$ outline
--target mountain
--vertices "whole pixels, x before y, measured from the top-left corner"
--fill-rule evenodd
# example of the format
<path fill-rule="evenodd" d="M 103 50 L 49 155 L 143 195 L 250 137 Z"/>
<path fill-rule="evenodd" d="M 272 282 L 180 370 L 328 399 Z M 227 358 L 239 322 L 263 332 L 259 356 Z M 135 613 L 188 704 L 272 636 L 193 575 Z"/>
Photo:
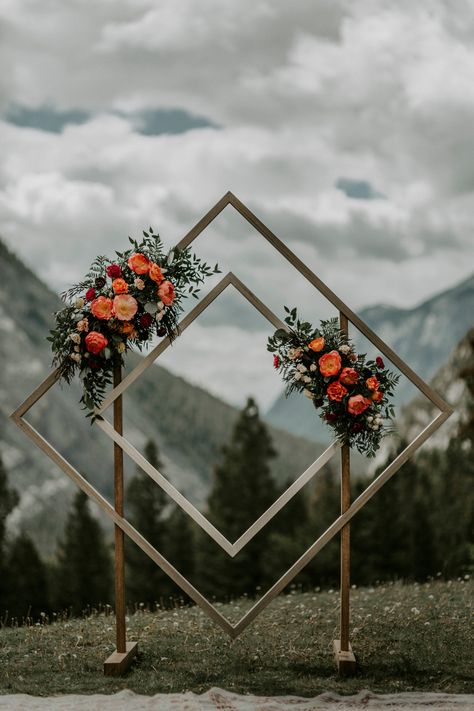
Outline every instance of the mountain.
<path fill-rule="evenodd" d="M 53 554 L 55 541 L 61 530 L 74 486 L 23 434 L 7 417 L 43 379 L 50 372 L 51 354 L 46 337 L 53 324 L 53 314 L 61 305 L 59 298 L 0 242 L 0 403 L 0 451 L 12 484 L 21 495 L 20 504 L 10 516 L 9 524 L 11 531 L 23 527 L 30 532 L 45 555 Z M 203 505 L 212 475 L 212 469 L 222 446 L 229 438 L 238 410 L 155 364 L 125 393 L 125 435 L 141 451 L 149 438 L 154 438 L 160 447 L 165 472 L 172 483 L 196 505 Z M 111 501 L 113 494 L 113 444 L 101 430 L 89 424 L 78 404 L 80 390 L 77 382 L 68 387 L 56 386 L 28 412 L 28 420 Z M 274 475 L 280 483 L 301 473 L 322 452 L 322 446 L 271 427 L 270 431 L 278 454 L 273 467 Z M 128 365 L 131 369 L 138 363 L 141 355 L 129 354 Z M 133 463 L 126 461 L 126 477 L 135 471 Z"/>
<path fill-rule="evenodd" d="M 359 316 L 425 380 L 430 380 L 443 363 L 449 358 L 452 349 L 463 337 L 474 322 L 474 275 L 458 285 L 431 298 L 411 309 L 403 309 L 390 306 L 378 305 L 361 310 Z M 284 427 L 289 431 L 305 437 L 324 442 L 328 440 L 327 429 L 321 421 L 314 416 L 314 410 L 310 402 L 296 394 L 286 399 L 282 393 L 267 413 L 267 420 L 277 427 Z M 399 406 L 411 401 L 417 392 L 403 375 L 397 389 L 396 405 Z M 357 347 L 363 351 L 376 355 L 364 339 L 353 334 Z"/>

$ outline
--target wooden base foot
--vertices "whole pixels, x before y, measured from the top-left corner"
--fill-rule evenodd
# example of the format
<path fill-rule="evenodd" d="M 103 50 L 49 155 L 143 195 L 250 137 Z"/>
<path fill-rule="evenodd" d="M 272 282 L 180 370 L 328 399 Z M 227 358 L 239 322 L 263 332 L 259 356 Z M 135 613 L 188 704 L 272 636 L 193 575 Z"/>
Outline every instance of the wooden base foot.
<path fill-rule="evenodd" d="M 354 674 L 356 670 L 356 659 L 349 642 L 349 651 L 341 651 L 340 644 L 340 640 L 334 640 L 333 643 L 334 654 L 337 667 L 339 674 L 343 676 L 350 676 Z"/>
<path fill-rule="evenodd" d="M 126 652 L 120 653 L 115 650 L 106 660 L 104 663 L 104 676 L 120 676 L 126 672 L 130 666 L 138 650 L 138 642 L 126 642 Z"/>

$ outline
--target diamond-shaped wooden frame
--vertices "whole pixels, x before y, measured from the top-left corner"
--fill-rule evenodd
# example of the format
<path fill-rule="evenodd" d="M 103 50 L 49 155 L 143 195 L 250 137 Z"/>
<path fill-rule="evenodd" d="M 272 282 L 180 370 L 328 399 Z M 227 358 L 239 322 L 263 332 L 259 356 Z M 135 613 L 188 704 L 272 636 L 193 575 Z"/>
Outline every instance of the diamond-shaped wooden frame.
<path fill-rule="evenodd" d="M 315 556 L 355 515 L 419 448 L 452 414 L 453 408 L 426 383 L 343 302 L 272 232 L 239 200 L 228 191 L 178 244 L 178 248 L 186 248 L 214 220 L 227 205 L 231 205 L 283 256 L 404 374 L 438 409 L 439 413 L 417 436 L 353 502 L 248 611 L 236 624 L 232 624 L 163 556 L 122 516 L 117 513 L 114 508 L 25 418 L 28 411 L 56 382 L 60 375 L 59 369 L 54 370 L 11 416 L 20 429 L 90 497 L 124 533 L 128 535 L 140 548 L 232 638 L 236 638 L 251 622 L 293 579 Z M 165 348 L 167 344 L 163 341 L 110 394 L 103 403 L 100 412 L 104 412 L 135 378 L 157 357 L 156 349 Z M 219 292 L 232 282 L 248 299 L 248 289 L 231 273 L 215 289 Z M 281 323 L 262 303 L 258 302 L 264 309 L 263 314 Z M 201 301 L 201 312 L 206 306 L 205 300 L 210 297 L 211 293 Z M 104 419 L 99 425 L 104 429 L 108 429 Z M 128 444 L 124 441 L 121 445 L 126 452 Z M 191 317 L 192 312 L 181 322 L 182 329 L 186 319 Z M 114 434 L 113 439 L 117 442 L 116 432 L 111 428 Z M 165 488 L 159 477 L 157 483 Z M 250 300 L 255 305 L 255 295 Z M 137 462 L 147 471 L 142 462 Z M 323 456 L 331 450 L 332 444 Z M 235 554 L 231 548 L 229 555 Z"/>

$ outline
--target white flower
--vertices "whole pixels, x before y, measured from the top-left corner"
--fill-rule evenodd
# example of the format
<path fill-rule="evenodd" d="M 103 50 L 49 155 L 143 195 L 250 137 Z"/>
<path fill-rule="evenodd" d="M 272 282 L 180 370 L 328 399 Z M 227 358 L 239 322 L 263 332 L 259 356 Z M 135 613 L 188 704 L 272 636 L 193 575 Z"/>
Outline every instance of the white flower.
<path fill-rule="evenodd" d="M 295 371 L 294 376 L 293 374 L 293 379 L 297 381 L 301 379 L 302 378 L 302 374 L 299 371 Z"/>
<path fill-rule="evenodd" d="M 317 371 L 317 365 L 314 363 L 312 363 L 309 368 L 311 372 L 313 372 Z"/>
<path fill-rule="evenodd" d="M 143 290 L 145 288 L 145 284 L 144 280 L 140 278 L 136 278 L 134 281 L 134 283 L 135 287 L 139 290 Z"/>
<path fill-rule="evenodd" d="M 81 346 L 77 345 L 75 346 L 74 347 L 74 351 L 76 352 L 80 352 L 80 347 Z"/>
<path fill-rule="evenodd" d="M 157 312 L 158 308 L 156 304 L 151 302 L 149 302 L 145 304 L 145 311 L 148 313 L 153 315 L 154 314 Z"/>
<path fill-rule="evenodd" d="M 287 354 L 289 359 L 294 360 L 302 356 L 302 350 L 299 348 L 290 348 Z"/>
<path fill-rule="evenodd" d="M 366 419 L 369 424 L 373 422 L 374 419 L 373 416 L 368 416 Z"/>
<path fill-rule="evenodd" d="M 71 353 L 70 355 L 70 359 L 71 359 L 77 363 L 80 363 L 81 361 L 81 357 L 79 353 Z"/>
<path fill-rule="evenodd" d="M 81 335 L 80 337 L 79 333 L 73 333 L 69 335 L 70 340 L 74 343 L 76 344 L 80 344 L 81 340 Z"/>
<path fill-rule="evenodd" d="M 315 398 L 314 397 L 313 393 L 309 390 L 305 388 L 303 392 L 304 395 L 311 400 Z"/>
<path fill-rule="evenodd" d="M 126 349 L 125 343 L 121 341 L 117 344 L 116 349 L 118 353 L 123 353 Z"/>
<path fill-rule="evenodd" d="M 160 311 L 164 309 L 165 307 L 164 303 L 161 301 L 160 300 L 157 304 L 157 307 Z"/>
<path fill-rule="evenodd" d="M 304 364 L 300 364 L 298 365 L 297 366 L 297 370 L 302 373 L 305 373 L 307 370 L 306 366 L 302 365 Z"/>
<path fill-rule="evenodd" d="M 311 377 L 306 375 L 307 376 L 303 376 L 302 381 L 306 383 L 310 383 L 312 381 Z"/>
<path fill-rule="evenodd" d="M 351 351 L 352 350 L 350 346 L 346 344 L 343 344 L 339 349 L 340 352 L 345 355 L 349 354 Z"/>
<path fill-rule="evenodd" d="M 74 307 L 77 309 L 79 309 L 83 308 L 85 304 L 85 300 L 82 298 L 77 298 L 74 303 Z"/>

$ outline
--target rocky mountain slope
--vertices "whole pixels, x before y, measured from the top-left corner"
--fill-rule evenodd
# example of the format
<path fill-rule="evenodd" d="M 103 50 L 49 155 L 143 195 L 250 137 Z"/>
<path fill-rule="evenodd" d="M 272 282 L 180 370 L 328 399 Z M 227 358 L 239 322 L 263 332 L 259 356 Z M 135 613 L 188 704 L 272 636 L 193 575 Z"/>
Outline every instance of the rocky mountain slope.
<path fill-rule="evenodd" d="M 52 553 L 56 538 L 61 529 L 74 487 L 67 478 L 20 431 L 7 417 L 43 379 L 50 370 L 51 355 L 46 337 L 53 321 L 53 313 L 60 305 L 59 299 L 0 242 L 0 424 L 0 452 L 9 473 L 11 483 L 21 494 L 20 504 L 10 517 L 10 528 L 26 527 L 45 554 Z M 156 365 L 150 368 L 126 393 L 125 435 L 141 451 L 149 438 L 155 439 L 160 447 L 165 471 L 172 483 L 197 505 L 202 505 L 212 474 L 212 467 L 229 436 L 238 410 Z M 88 423 L 78 404 L 80 393 L 77 383 L 68 388 L 57 385 L 28 413 L 28 418 L 42 434 L 110 499 L 112 494 L 112 443 L 102 431 Z M 274 464 L 274 475 L 281 482 L 302 472 L 323 449 L 319 445 L 272 428 L 271 432 L 278 454 Z M 141 356 L 132 354 L 128 361 L 130 367 L 135 366 Z M 127 462 L 127 476 L 134 472 L 134 464 Z"/>
<path fill-rule="evenodd" d="M 447 361 L 453 348 L 464 336 L 474 322 L 474 275 L 458 285 L 431 298 L 412 309 L 403 309 L 382 305 L 366 308 L 359 313 L 360 317 L 420 375 L 428 382 L 442 365 Z M 311 403 L 304 398 L 294 395 L 287 399 L 282 394 L 267 413 L 267 419 L 277 427 L 287 427 L 288 430 L 318 441 L 327 441 L 327 428 L 315 417 Z M 402 375 L 397 391 L 397 405 L 407 404 L 417 392 Z M 362 351 L 371 353 L 370 346 L 354 333 L 354 340 Z M 445 391 L 440 387 L 440 394 Z"/>

